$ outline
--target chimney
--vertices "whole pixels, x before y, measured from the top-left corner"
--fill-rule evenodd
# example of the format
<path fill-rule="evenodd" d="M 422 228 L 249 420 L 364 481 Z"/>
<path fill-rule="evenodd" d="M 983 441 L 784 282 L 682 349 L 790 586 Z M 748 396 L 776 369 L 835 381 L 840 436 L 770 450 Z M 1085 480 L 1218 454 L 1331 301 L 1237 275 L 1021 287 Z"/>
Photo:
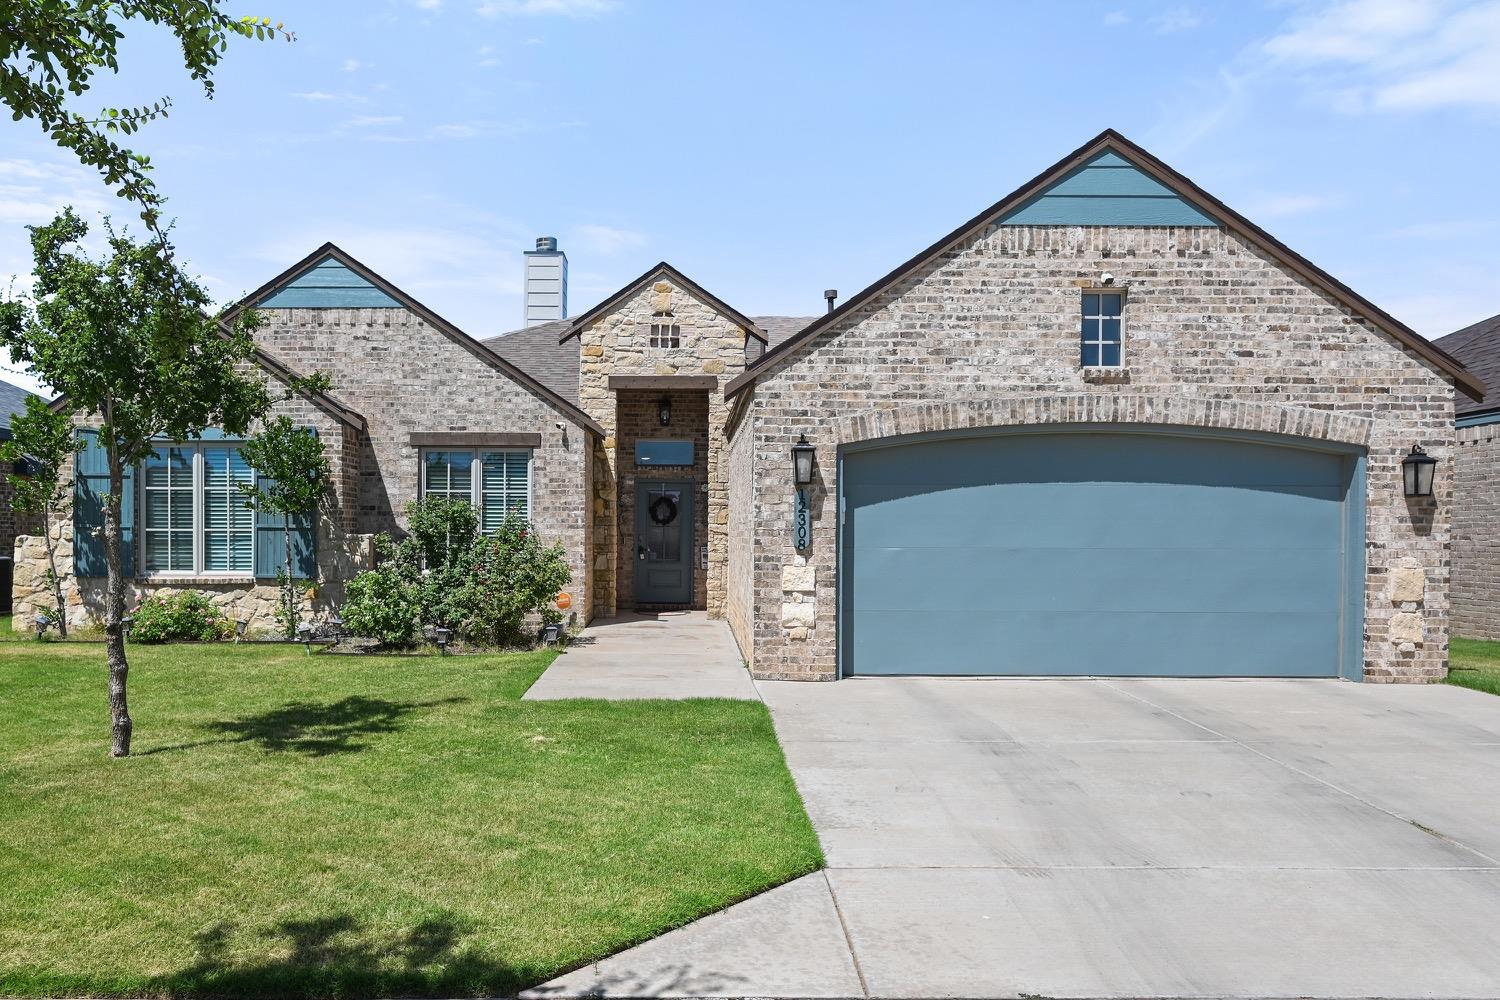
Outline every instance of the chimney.
<path fill-rule="evenodd" d="M 834 311 L 838 293 L 836 289 L 828 289 L 822 292 L 827 304 L 827 312 L 830 313 Z"/>
<path fill-rule="evenodd" d="M 535 250 L 525 252 L 524 287 L 524 326 L 528 327 L 567 318 L 567 257 L 558 247 L 556 237 L 537 237 Z"/>

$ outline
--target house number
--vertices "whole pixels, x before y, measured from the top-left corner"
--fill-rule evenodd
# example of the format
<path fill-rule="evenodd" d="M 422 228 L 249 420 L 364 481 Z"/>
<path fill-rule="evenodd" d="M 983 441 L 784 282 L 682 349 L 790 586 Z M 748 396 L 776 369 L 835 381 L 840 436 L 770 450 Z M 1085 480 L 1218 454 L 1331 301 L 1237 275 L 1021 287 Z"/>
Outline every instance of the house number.
<path fill-rule="evenodd" d="M 796 549 L 801 550 L 808 548 L 811 542 L 811 524 L 810 503 L 807 489 L 797 489 L 796 494 L 794 524 L 794 544 Z"/>

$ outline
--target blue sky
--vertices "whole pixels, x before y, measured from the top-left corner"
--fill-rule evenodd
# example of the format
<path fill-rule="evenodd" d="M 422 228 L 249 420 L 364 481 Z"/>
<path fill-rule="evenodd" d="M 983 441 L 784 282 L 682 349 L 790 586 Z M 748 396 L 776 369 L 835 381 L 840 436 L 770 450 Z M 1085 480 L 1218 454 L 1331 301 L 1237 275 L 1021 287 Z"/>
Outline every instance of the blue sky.
<path fill-rule="evenodd" d="M 169 39 L 137 26 L 128 33 L 121 77 L 102 79 L 80 108 L 173 97 L 174 113 L 131 139 L 154 159 L 184 260 L 224 302 L 254 288 L 326 240 L 332 240 L 478 338 L 520 326 L 521 253 L 539 234 L 556 235 L 570 258 L 574 314 L 664 258 L 746 313 L 817 314 L 823 288 L 856 291 L 1108 126 L 1117 128 L 1425 335 L 1437 336 L 1500 311 L 1500 209 L 1491 193 L 1500 154 L 1500 2 L 1361 0 L 1346 3 L 1092 2 L 654 2 L 650 0 L 253 0 L 297 32 L 296 43 L 234 44 L 217 76 L 217 98 L 207 101 L 179 68 Z M 26 225 L 44 221 L 65 204 L 126 219 L 134 214 L 27 124 L 0 120 L 0 276 L 30 271 Z"/>

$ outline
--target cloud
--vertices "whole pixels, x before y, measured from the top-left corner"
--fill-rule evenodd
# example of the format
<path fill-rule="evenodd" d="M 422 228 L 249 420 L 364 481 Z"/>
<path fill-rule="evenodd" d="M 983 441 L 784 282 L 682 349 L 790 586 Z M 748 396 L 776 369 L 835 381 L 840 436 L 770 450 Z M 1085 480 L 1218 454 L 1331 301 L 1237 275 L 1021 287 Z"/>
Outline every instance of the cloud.
<path fill-rule="evenodd" d="M 575 227 L 570 234 L 567 244 L 587 253 L 602 256 L 612 255 L 628 249 L 632 249 L 645 245 L 647 240 L 644 234 L 631 230 L 595 224 L 587 224 Z"/>
<path fill-rule="evenodd" d="M 478 48 L 477 52 L 480 58 L 477 64 L 480 67 L 486 67 L 498 65 L 501 61 L 495 54 L 496 50 L 493 45 L 483 45 Z"/>
<path fill-rule="evenodd" d="M 398 124 L 404 121 L 403 115 L 361 115 L 350 119 L 343 123 L 343 127 L 354 128 L 380 127 L 389 125 Z"/>
<path fill-rule="evenodd" d="M 350 73 L 356 72 L 366 65 L 359 60 L 352 58 L 346 58 L 343 62 L 341 67 L 343 72 Z"/>
<path fill-rule="evenodd" d="M 1197 12 L 1185 7 L 1173 7 L 1149 19 L 1147 25 L 1155 34 L 1173 34 L 1191 30 L 1203 24 L 1203 18 Z"/>
<path fill-rule="evenodd" d="M 436 126 L 429 130 L 430 137 L 437 138 L 467 139 L 479 135 L 480 129 L 472 124 L 455 123 Z"/>
<path fill-rule="evenodd" d="M 289 96 L 313 103 L 345 103 L 364 104 L 369 102 L 368 97 L 348 92 L 340 92 L 336 93 L 319 90 L 301 92 L 291 92 Z"/>
<path fill-rule="evenodd" d="M 135 216 L 135 209 L 121 200 L 111 197 L 101 178 L 88 169 L 65 163 L 11 158 L 0 160 L 0 225 L 34 225 L 48 222 L 67 205 L 73 206 L 84 219 L 118 209 L 117 215 L 126 222 Z M 29 270 L 30 261 L 28 256 L 20 270 Z"/>
<path fill-rule="evenodd" d="M 1246 214 L 1253 218 L 1287 217 L 1307 214 L 1330 206 L 1334 203 L 1332 199 L 1317 195 L 1275 195 L 1262 198 L 1253 202 Z"/>
<path fill-rule="evenodd" d="M 1102 22 L 1105 26 L 1113 27 L 1120 26 L 1129 23 L 1130 19 L 1129 15 L 1123 10 L 1115 10 L 1104 15 Z"/>
<path fill-rule="evenodd" d="M 1262 46 L 1262 53 L 1273 65 L 1300 69 L 1309 74 L 1313 89 L 1332 107 L 1344 113 L 1417 112 L 1451 107 L 1500 108 L 1500 4 L 1489 2 L 1454 3 L 1449 0 L 1346 0 L 1294 18 Z"/>
<path fill-rule="evenodd" d="M 485 17 L 494 17 L 510 15 L 527 16 L 560 16 L 572 18 L 585 18 L 597 16 L 611 11 L 619 5 L 615 0 L 485 0 L 476 6 L 475 13 Z"/>
<path fill-rule="evenodd" d="M 419 9 L 427 11 L 437 11 L 441 9 L 443 0 L 415 0 L 415 6 Z"/>

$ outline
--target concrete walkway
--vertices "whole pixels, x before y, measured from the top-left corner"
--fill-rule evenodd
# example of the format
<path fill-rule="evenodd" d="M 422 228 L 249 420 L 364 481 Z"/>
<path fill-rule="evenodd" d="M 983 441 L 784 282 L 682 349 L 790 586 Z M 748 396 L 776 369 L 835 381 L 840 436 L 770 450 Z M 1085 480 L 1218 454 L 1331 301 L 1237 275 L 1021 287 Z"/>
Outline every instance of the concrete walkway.
<path fill-rule="evenodd" d="M 704 611 L 686 611 L 628 615 L 592 622 L 525 694 L 524 700 L 595 698 L 611 700 L 649 699 L 726 698 L 750 700 L 759 698 L 726 622 L 708 619 Z"/>
<path fill-rule="evenodd" d="M 1412 687 L 1311 681 L 1007 680 L 890 678 L 811 684 L 761 683 L 793 772 L 824 846 L 829 868 L 538 988 L 530 996 L 685 997 L 1497 997 L 1500 980 L 1500 698 L 1444 686 Z"/>

